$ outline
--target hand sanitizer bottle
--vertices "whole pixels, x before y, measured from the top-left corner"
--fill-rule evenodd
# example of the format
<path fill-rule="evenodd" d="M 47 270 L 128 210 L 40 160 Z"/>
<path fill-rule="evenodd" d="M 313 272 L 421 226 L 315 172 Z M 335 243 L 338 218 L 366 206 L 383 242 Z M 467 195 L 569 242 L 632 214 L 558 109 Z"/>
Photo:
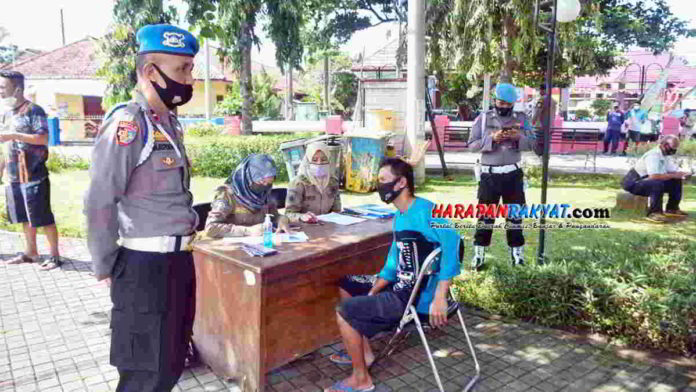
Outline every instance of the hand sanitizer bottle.
<path fill-rule="evenodd" d="M 266 214 L 265 220 L 263 226 L 264 231 L 263 232 L 263 246 L 267 248 L 273 248 L 273 227 L 271 219 L 271 214 Z"/>

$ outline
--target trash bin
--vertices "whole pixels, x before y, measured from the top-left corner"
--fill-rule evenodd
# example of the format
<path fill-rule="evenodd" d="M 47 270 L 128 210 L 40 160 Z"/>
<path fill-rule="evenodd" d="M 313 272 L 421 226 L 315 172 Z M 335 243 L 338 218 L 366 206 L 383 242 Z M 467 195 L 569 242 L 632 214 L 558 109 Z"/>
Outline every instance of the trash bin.
<path fill-rule="evenodd" d="M 60 136 L 59 119 L 56 117 L 52 117 L 47 119 L 49 135 L 49 146 L 55 146 L 60 145 Z"/>
<path fill-rule="evenodd" d="M 395 115 L 394 111 L 390 110 L 378 109 L 371 109 L 366 111 L 365 120 L 365 128 L 371 131 L 393 131 L 394 129 Z"/>
<path fill-rule="evenodd" d="M 295 108 L 295 121 L 318 121 L 318 105 L 313 102 L 297 102 L 294 104 Z"/>
<path fill-rule="evenodd" d="M 280 145 L 280 150 L 282 151 L 288 173 L 289 181 L 292 181 L 297 174 L 301 162 L 305 155 L 306 150 L 305 145 L 308 139 L 299 139 L 285 142 Z"/>
<path fill-rule="evenodd" d="M 380 161 L 384 158 L 386 150 L 386 145 L 391 133 L 387 132 L 376 132 L 372 131 L 368 133 L 363 132 L 346 134 L 346 150 L 344 156 L 346 181 L 345 186 L 346 190 L 362 193 L 368 193 L 373 191 L 377 188 L 379 165 Z"/>

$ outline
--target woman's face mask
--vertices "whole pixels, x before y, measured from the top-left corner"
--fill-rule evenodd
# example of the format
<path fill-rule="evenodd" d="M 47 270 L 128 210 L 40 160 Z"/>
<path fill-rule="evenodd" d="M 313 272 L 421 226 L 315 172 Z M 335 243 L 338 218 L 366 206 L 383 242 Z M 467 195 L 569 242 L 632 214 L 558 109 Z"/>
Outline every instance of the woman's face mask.
<path fill-rule="evenodd" d="M 262 194 L 268 191 L 272 187 L 272 183 L 267 185 L 262 183 L 253 183 L 249 186 L 253 192 L 258 194 Z"/>
<path fill-rule="evenodd" d="M 328 176 L 329 172 L 329 164 L 317 164 L 313 163 L 309 165 L 310 173 L 314 176 L 319 178 Z"/>

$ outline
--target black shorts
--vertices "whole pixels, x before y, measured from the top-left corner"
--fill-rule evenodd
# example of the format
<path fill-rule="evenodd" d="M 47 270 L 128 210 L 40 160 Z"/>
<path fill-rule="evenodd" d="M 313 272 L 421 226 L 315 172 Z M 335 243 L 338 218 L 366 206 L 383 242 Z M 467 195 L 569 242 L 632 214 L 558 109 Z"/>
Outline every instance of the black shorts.
<path fill-rule="evenodd" d="M 339 286 L 353 297 L 342 300 L 336 309 L 343 319 L 365 337 L 370 338 L 380 332 L 392 330 L 397 326 L 403 315 L 408 299 L 401 296 L 392 290 L 392 285 L 388 286 L 379 293 L 372 296 L 366 296 L 377 280 L 377 276 L 371 275 L 350 275 L 340 279 Z"/>
<path fill-rule="evenodd" d="M 635 142 L 652 142 L 657 140 L 658 136 L 659 135 L 653 134 L 645 134 L 641 133 L 638 131 L 629 131 L 629 139 Z"/>
<path fill-rule="evenodd" d="M 56 224 L 51 208 L 50 199 L 50 180 L 47 178 L 37 182 L 22 183 L 13 182 L 5 187 L 7 217 L 12 224 L 22 223 L 28 223 L 35 228 Z"/>

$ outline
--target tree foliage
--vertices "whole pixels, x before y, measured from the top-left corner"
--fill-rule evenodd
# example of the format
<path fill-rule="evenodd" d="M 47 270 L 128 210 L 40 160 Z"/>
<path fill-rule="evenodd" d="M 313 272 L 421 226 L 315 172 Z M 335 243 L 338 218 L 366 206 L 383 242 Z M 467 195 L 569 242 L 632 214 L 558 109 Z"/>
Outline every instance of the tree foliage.
<path fill-rule="evenodd" d="M 527 85 L 537 85 L 543 80 L 548 48 L 547 36 L 534 25 L 534 2 L 527 0 L 434 0 L 433 19 L 427 22 L 429 38 L 430 65 L 432 69 L 465 72 L 471 80 L 480 79 L 483 74 L 490 73 L 502 80 Z M 674 17 L 664 0 L 583 0 L 582 14 L 574 23 L 557 23 L 557 36 L 554 86 L 568 86 L 576 76 L 607 74 L 609 70 L 622 64 L 621 53 L 630 46 L 637 45 L 659 53 L 670 49 L 679 37 L 696 35 L 687 28 L 687 22 Z M 541 20 L 550 19 L 550 15 L 541 13 Z"/>
<path fill-rule="evenodd" d="M 592 102 L 591 107 L 594 111 L 594 115 L 598 117 L 605 117 L 611 108 L 612 106 L 612 101 L 605 99 L 597 99 Z"/>
<path fill-rule="evenodd" d="M 282 101 L 278 94 L 274 89 L 275 81 L 273 77 L 264 72 L 253 77 L 253 98 L 252 117 L 256 119 L 263 118 L 276 119 L 280 117 L 280 109 Z M 215 112 L 217 115 L 228 116 L 240 115 L 243 105 L 243 101 L 240 90 L 239 80 L 227 86 L 226 94 L 223 100 L 216 105 Z"/>
<path fill-rule="evenodd" d="M 142 27 L 148 24 L 167 23 L 174 23 L 177 19 L 177 13 L 175 8 L 170 6 L 164 9 L 162 0 L 116 0 L 113 9 L 113 22 L 108 32 L 98 43 L 102 64 L 96 75 L 106 79 L 107 87 L 102 104 L 105 110 L 117 103 L 130 100 L 132 91 L 136 84 L 135 60 L 138 48 L 135 34 Z"/>

